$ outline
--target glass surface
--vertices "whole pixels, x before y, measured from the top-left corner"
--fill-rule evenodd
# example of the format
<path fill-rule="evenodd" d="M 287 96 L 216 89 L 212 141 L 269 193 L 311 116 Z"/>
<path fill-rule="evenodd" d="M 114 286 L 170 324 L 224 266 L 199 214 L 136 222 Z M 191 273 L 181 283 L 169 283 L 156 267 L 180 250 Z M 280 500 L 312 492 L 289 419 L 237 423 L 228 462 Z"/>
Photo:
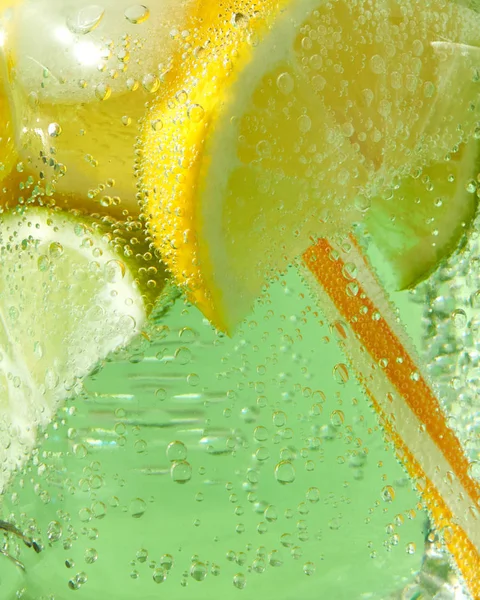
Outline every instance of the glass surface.
<path fill-rule="evenodd" d="M 77 595 L 85 599 L 256 600 L 397 600 L 467 598 L 417 489 L 396 456 L 394 444 L 365 389 L 361 370 L 342 349 L 349 344 L 341 322 L 333 321 L 294 257 L 285 272 L 276 276 L 232 337 L 220 332 L 168 279 L 141 215 L 141 185 L 132 172 L 140 153 L 140 122 L 168 74 L 174 54 L 189 34 L 182 29 L 193 2 L 153 1 L 146 6 L 118 0 L 95 5 L 79 0 L 23 0 L 1 4 L 3 132 L 3 210 L 0 220 L 0 352 L 3 417 L 0 433 L 2 468 L 1 518 L 5 521 L 0 572 L 0 598 L 7 600 L 66 600 Z M 440 394 L 442 405 L 472 464 L 472 477 L 478 478 L 478 309 L 480 305 L 478 227 L 474 222 L 465 247 L 413 290 L 389 293 L 392 308 Z M 385 287 L 392 266 L 366 235 L 363 247 Z"/>

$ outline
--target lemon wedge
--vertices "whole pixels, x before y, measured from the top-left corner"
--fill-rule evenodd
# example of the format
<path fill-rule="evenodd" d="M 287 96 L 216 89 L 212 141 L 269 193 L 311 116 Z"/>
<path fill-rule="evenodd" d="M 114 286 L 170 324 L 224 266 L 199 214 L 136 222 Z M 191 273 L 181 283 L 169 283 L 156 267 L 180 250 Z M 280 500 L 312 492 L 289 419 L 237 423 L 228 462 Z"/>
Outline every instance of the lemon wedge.
<path fill-rule="evenodd" d="M 175 61 L 165 89 L 144 120 L 141 178 L 145 196 L 144 212 L 153 238 L 166 263 L 188 295 L 216 326 L 230 333 L 249 310 L 269 279 L 289 264 L 317 236 L 326 237 L 348 229 L 360 219 L 370 198 L 383 197 L 403 178 L 433 162 L 441 162 L 448 153 L 473 136 L 478 116 L 478 80 L 476 68 L 479 15 L 464 7 L 440 0 L 422 2 L 385 0 L 350 2 L 343 1 L 293 0 L 284 3 L 266 2 L 260 6 L 231 0 L 219 9 L 216 3 L 191 16 L 188 38 Z"/>
<path fill-rule="evenodd" d="M 112 0 L 90 4 L 76 0 L 4 0 L 7 7 L 0 16 L 0 68 L 10 106 L 14 145 L 26 177 L 30 176 L 48 191 L 60 193 L 70 206 L 122 217 L 139 214 L 135 170 L 135 141 L 138 134 L 138 122 L 145 112 L 145 105 L 161 87 L 163 73 L 167 71 L 191 0 L 164 0 L 146 6 L 126 0 Z"/>

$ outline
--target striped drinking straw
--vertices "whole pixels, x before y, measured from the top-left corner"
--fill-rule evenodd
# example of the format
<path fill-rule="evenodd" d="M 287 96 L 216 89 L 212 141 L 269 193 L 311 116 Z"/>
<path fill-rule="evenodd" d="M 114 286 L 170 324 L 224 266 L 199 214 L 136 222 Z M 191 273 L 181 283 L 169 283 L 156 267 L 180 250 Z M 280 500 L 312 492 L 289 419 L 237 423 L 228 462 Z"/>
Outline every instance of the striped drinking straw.
<path fill-rule="evenodd" d="M 478 483 L 470 474 L 470 464 L 455 433 L 447 424 L 445 416 L 431 384 L 425 374 L 406 334 L 399 323 L 393 308 L 354 240 L 337 247 L 322 239 L 308 249 L 303 256 L 304 274 L 325 315 L 340 338 L 342 347 L 364 390 L 376 410 L 385 433 L 394 446 L 398 458 L 412 479 L 422 498 L 441 541 L 450 553 L 467 588 L 475 600 L 480 599 L 480 491 Z"/>

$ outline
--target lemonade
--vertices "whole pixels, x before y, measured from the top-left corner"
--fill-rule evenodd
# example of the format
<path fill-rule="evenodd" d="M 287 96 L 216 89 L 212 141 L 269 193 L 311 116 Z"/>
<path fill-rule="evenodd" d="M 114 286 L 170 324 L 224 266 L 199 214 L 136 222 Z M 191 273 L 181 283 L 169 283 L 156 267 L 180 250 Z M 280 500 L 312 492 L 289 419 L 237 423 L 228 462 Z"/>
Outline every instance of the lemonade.
<path fill-rule="evenodd" d="M 332 0 L 227 0 L 156 0 L 144 5 L 121 0 L 92 5 L 82 0 L 4 0 L 1 4 L 1 141 L 2 212 L 0 216 L 0 413 L 1 499 L 4 539 L 0 584 L 1 598 L 31 600 L 165 598 L 193 600 L 242 597 L 249 600 L 443 598 L 479 598 L 480 547 L 476 389 L 476 297 L 480 37 L 480 14 L 464 3 L 442 0 Z"/>

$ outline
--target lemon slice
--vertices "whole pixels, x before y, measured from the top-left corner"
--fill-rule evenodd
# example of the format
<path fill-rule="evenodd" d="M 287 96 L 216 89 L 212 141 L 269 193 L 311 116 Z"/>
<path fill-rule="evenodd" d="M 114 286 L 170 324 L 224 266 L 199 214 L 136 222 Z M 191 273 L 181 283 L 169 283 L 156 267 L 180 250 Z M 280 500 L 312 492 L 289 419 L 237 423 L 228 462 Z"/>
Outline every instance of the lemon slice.
<path fill-rule="evenodd" d="M 163 0 L 146 6 L 126 0 L 111 0 L 90 4 L 76 0 L 4 0 L 9 9 L 0 18 L 0 68 L 6 85 L 13 117 L 15 145 L 26 172 L 49 190 L 56 189 L 68 202 L 68 206 L 93 207 L 93 211 L 119 215 L 139 213 L 135 173 L 135 141 L 138 134 L 138 121 L 144 115 L 146 102 L 160 89 L 163 73 L 168 70 L 171 55 L 181 33 L 189 1 Z"/>
<path fill-rule="evenodd" d="M 4 489 L 9 475 L 31 452 L 38 428 L 47 424 L 61 402 L 77 390 L 79 379 L 88 373 L 113 350 L 124 345 L 142 330 L 147 314 L 147 302 L 134 269 L 116 249 L 119 238 L 114 230 L 108 235 L 103 224 L 99 229 L 92 221 L 56 210 L 30 208 L 25 210 L 5 212 L 0 218 L 1 243 L 0 252 L 0 411 L 2 418 L 0 429 L 0 457 L 3 467 L 0 478 L 0 490 Z M 158 288 L 163 280 L 160 272 L 157 277 Z"/>
<path fill-rule="evenodd" d="M 472 136 L 478 117 L 478 85 L 474 67 L 479 49 L 472 45 L 478 37 L 478 14 L 452 3 L 383 0 L 358 2 L 305 0 L 255 5 L 232 0 L 219 10 L 215 5 L 191 17 L 190 35 L 175 62 L 163 93 L 144 121 L 141 180 L 145 194 L 145 212 L 153 238 L 172 272 L 192 300 L 219 328 L 231 332 L 248 311 L 270 277 L 283 269 L 318 236 L 328 236 L 349 228 L 362 217 L 363 204 L 357 199 L 382 196 L 402 178 L 433 161 L 442 160 L 448 152 Z"/>
<path fill-rule="evenodd" d="M 396 290 L 412 287 L 426 277 L 456 248 L 472 222 L 478 203 L 477 190 L 480 167 L 480 149 L 478 140 L 474 139 L 462 146 L 445 161 L 430 165 L 403 179 L 387 198 L 375 198 L 368 213 L 365 224 L 388 267 L 385 278 Z"/>

